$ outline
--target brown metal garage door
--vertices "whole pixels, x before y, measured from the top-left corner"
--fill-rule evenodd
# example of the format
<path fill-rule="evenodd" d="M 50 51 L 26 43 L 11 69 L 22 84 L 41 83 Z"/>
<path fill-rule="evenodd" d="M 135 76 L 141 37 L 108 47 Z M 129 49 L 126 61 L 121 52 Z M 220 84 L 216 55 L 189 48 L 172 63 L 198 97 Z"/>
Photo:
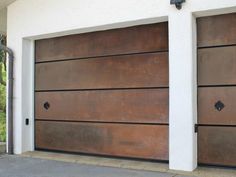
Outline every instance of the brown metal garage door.
<path fill-rule="evenodd" d="M 168 160 L 168 40 L 168 23 L 154 24 L 111 30 L 40 40 L 36 41 L 35 88 L 36 148 L 41 149 L 107 155 L 148 159 Z"/>
<path fill-rule="evenodd" d="M 236 13 L 231 14 L 200 18 L 197 20 L 198 30 L 198 108 L 198 121 L 199 125 L 198 142 L 198 159 L 199 163 L 206 164 L 236 166 Z"/>

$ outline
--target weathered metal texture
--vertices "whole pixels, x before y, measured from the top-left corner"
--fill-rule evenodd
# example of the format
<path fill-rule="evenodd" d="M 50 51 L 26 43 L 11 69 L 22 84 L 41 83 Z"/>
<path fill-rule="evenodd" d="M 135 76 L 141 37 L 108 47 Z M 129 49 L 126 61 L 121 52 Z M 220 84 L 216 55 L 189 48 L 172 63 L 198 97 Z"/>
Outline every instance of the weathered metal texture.
<path fill-rule="evenodd" d="M 197 29 L 198 43 L 198 47 L 218 46 L 221 45 L 229 45 L 236 44 L 236 30 L 235 26 L 236 22 L 236 13 L 232 13 L 232 14 L 221 15 L 206 17 L 198 18 L 197 21 Z"/>
<path fill-rule="evenodd" d="M 198 88 L 198 123 L 201 124 L 222 125 L 236 125 L 236 95 L 236 87 L 201 87 L 203 88 Z M 224 108 L 220 111 L 219 111 L 215 108 L 215 104 L 219 101 L 220 101 L 224 104 Z"/>
<path fill-rule="evenodd" d="M 198 30 L 198 85 L 203 87 L 198 87 L 198 124 L 200 125 L 198 129 L 198 163 L 217 165 L 236 166 L 236 118 L 235 120 L 236 112 L 236 102 L 235 104 L 236 96 L 236 73 L 236 47 L 234 46 L 236 43 L 236 13 L 231 14 L 222 15 L 200 18 L 197 20 Z"/>
<path fill-rule="evenodd" d="M 143 125 L 121 124 L 105 124 L 83 123 L 54 122 L 47 121 L 36 121 L 36 148 L 74 152 L 117 156 L 149 159 L 168 160 L 168 126 L 152 125 Z"/>
<path fill-rule="evenodd" d="M 236 46 L 232 46 L 230 47 L 208 48 L 198 50 L 198 83 L 200 86 L 203 85 L 236 85 Z"/>
<path fill-rule="evenodd" d="M 138 89 L 136 90 L 109 90 L 87 91 L 46 92 L 37 92 L 36 95 L 36 114 L 35 112 L 36 119 L 55 120 L 80 121 L 94 121 L 117 122 L 128 122 L 151 123 L 168 123 L 168 89 Z M 44 103 L 48 102 L 50 105 L 49 109 L 44 109 Z"/>
<path fill-rule="evenodd" d="M 199 129 L 198 138 L 198 161 L 199 163 L 208 164 L 218 165 L 235 166 L 236 168 L 236 128 L 234 127 L 217 127 L 205 126 L 201 127 L 200 125 Z"/>
<path fill-rule="evenodd" d="M 77 89 L 90 89 L 113 88 L 120 88 L 155 87 L 168 87 L 168 53 L 155 53 L 151 54 L 143 54 L 122 56 L 106 57 L 91 59 L 75 60 L 69 61 L 55 62 L 36 64 L 36 90 L 54 90 Z"/>
<path fill-rule="evenodd" d="M 36 62 L 44 61 L 61 60 L 75 58 L 79 58 L 100 56 L 113 55 L 133 53 L 148 52 L 168 50 L 168 23 L 159 23 L 157 24 L 145 25 L 126 28 L 103 31 L 60 37 L 48 39 L 38 40 L 36 42 Z"/>
<path fill-rule="evenodd" d="M 36 124 L 35 128 L 36 138 L 36 148 L 74 152 L 78 152 L 105 155 L 151 159 L 168 160 L 168 64 L 168 23 L 160 23 L 126 28 L 74 35 L 36 41 L 36 77 L 35 108 Z"/>

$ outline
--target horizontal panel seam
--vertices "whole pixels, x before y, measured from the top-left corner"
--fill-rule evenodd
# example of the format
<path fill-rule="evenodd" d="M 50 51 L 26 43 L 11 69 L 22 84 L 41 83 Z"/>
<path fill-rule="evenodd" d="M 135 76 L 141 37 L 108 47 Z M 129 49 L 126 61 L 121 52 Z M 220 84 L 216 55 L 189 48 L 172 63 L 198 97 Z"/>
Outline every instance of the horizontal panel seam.
<path fill-rule="evenodd" d="M 68 123 L 84 123 L 99 124 L 120 124 L 135 125 L 156 125 L 165 126 L 169 126 L 169 124 L 167 123 L 153 123 L 137 122 L 120 122 L 116 121 L 118 122 L 101 121 L 79 121 L 63 120 L 55 120 L 49 119 L 51 120 L 45 119 L 36 119 L 38 118 L 34 119 L 37 121 L 44 122 L 53 122 Z"/>
<path fill-rule="evenodd" d="M 225 85 L 221 84 L 223 85 L 198 85 L 199 88 L 205 88 L 210 87 L 208 88 L 213 88 L 216 87 L 214 88 L 221 87 L 236 87 L 236 85 Z"/>
<path fill-rule="evenodd" d="M 228 44 L 218 45 L 204 46 L 198 46 L 197 49 L 201 50 L 202 49 L 206 49 L 210 48 L 208 49 L 214 48 L 218 48 L 231 47 L 236 47 L 236 43 L 232 44 Z"/>
<path fill-rule="evenodd" d="M 64 89 L 58 90 L 60 89 L 56 90 L 35 90 L 35 92 L 74 92 L 78 91 L 76 92 L 81 91 L 79 92 L 88 91 L 120 91 L 124 90 L 122 91 L 129 90 L 162 90 L 167 89 L 168 91 L 169 87 L 140 87 L 142 88 L 136 87 L 137 88 L 133 87 L 135 88 L 103 88 L 87 89 Z"/>
<path fill-rule="evenodd" d="M 102 58 L 115 57 L 128 56 L 135 55 L 152 54 L 164 53 L 168 53 L 168 50 L 162 50 L 158 51 L 146 52 L 128 53 L 120 54 L 109 55 L 93 56 L 89 57 L 85 57 L 77 58 L 79 57 L 74 58 L 60 59 L 56 60 L 58 59 L 53 60 L 37 61 L 35 62 L 36 66 L 37 64 L 50 63 L 59 62 L 72 61 L 79 60 L 96 59 Z M 35 60 L 39 60 L 41 59 L 37 59 Z"/>
<path fill-rule="evenodd" d="M 197 124 L 198 126 L 205 127 L 236 127 L 236 125 L 231 125 L 217 124 Z"/>

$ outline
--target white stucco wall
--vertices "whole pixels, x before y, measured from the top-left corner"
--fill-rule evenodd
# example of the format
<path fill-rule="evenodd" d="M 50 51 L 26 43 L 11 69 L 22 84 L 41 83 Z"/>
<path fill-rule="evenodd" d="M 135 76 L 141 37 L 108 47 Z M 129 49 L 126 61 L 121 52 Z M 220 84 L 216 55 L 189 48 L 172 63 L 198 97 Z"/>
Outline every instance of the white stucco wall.
<path fill-rule="evenodd" d="M 170 91 L 170 108 L 169 112 L 170 118 L 170 135 L 169 139 L 170 147 L 170 169 L 191 171 L 197 167 L 197 138 L 194 132 L 194 125 L 197 120 L 197 98 L 196 75 L 196 17 L 223 13 L 236 12 L 236 0 L 188 0 L 180 11 L 169 4 L 169 0 L 80 0 L 18 0 L 9 6 L 8 11 L 8 45 L 12 48 L 15 53 L 15 62 L 14 75 L 15 79 L 14 92 L 14 135 L 15 153 L 19 154 L 26 151 L 34 150 L 34 128 L 33 123 L 34 119 L 33 110 L 33 84 L 34 48 L 33 41 L 37 39 L 106 29 L 117 28 L 141 24 L 169 21 L 169 35 Z M 25 118 L 30 118 L 30 126 L 24 125 Z"/>
<path fill-rule="evenodd" d="M 7 8 L 2 8 L 4 9 L 0 9 L 0 34 L 2 34 L 6 35 L 7 29 Z"/>

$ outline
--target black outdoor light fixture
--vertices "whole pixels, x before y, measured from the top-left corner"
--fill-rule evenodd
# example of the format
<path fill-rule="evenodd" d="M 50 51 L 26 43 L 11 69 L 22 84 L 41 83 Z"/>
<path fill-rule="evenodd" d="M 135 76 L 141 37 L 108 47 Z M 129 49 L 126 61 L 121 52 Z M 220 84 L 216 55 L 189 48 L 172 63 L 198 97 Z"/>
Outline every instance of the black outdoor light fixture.
<path fill-rule="evenodd" d="M 179 11 L 182 7 L 182 3 L 186 2 L 184 1 L 186 0 L 171 0 L 170 3 L 171 4 L 173 5 L 174 4 Z"/>

